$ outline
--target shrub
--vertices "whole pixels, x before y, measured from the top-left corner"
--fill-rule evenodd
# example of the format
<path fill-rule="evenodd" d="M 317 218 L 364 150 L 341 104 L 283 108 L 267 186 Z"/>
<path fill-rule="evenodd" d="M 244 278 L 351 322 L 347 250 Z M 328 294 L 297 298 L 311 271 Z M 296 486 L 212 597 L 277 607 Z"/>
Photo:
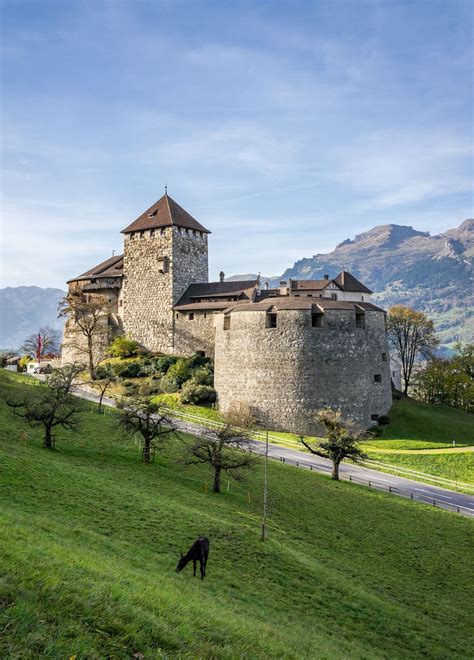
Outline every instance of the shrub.
<path fill-rule="evenodd" d="M 153 359 L 152 362 L 153 370 L 155 373 L 166 374 L 170 367 L 178 361 L 178 357 L 174 356 L 161 356 Z"/>
<path fill-rule="evenodd" d="M 380 415 L 378 419 L 378 423 L 380 427 L 381 426 L 387 425 L 390 423 L 390 419 L 388 416 L 384 415 Z"/>
<path fill-rule="evenodd" d="M 118 375 L 122 378 L 135 378 L 140 377 L 146 375 L 146 371 L 143 369 L 142 365 L 138 362 L 132 362 L 122 365 L 118 365 L 116 369 Z"/>
<path fill-rule="evenodd" d="M 162 394 L 161 380 L 152 379 L 146 383 L 142 384 L 139 389 L 139 394 L 142 396 L 149 396 L 158 394 Z"/>
<path fill-rule="evenodd" d="M 209 365 L 198 368 L 194 373 L 192 379 L 193 382 L 198 385 L 205 385 L 212 386 L 214 382 L 214 377 L 213 372 Z"/>
<path fill-rule="evenodd" d="M 209 404 L 216 401 L 216 392 L 212 386 L 198 384 L 192 380 L 189 380 L 183 387 L 181 393 L 181 403 L 198 404 Z"/>
<path fill-rule="evenodd" d="M 137 394 L 139 389 L 137 384 L 129 382 L 128 382 L 124 384 L 124 396 L 133 396 Z"/>
<path fill-rule="evenodd" d="M 109 353 L 114 357 L 125 358 L 129 357 L 133 357 L 139 355 L 142 351 L 140 344 L 136 341 L 128 338 L 124 336 L 117 336 L 113 341 L 109 347 Z"/>
<path fill-rule="evenodd" d="M 193 376 L 192 371 L 189 360 L 185 358 L 179 358 L 168 370 L 165 377 L 175 381 L 177 385 L 178 389 L 188 380 Z"/>

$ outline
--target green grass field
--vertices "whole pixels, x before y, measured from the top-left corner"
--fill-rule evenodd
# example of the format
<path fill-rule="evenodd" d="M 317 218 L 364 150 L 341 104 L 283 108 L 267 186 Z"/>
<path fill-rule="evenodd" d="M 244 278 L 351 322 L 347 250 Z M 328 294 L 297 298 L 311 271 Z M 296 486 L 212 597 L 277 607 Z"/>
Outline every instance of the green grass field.
<path fill-rule="evenodd" d="M 56 452 L 42 449 L 40 431 L 27 428 L 0 399 L 1 501 L 1 657 L 128 658 L 139 652 L 146 658 L 465 658 L 473 655 L 469 604 L 474 596 L 468 557 L 473 553 L 472 521 L 447 512 L 277 464 L 270 465 L 270 514 L 274 526 L 266 543 L 260 542 L 258 523 L 262 493 L 261 464 L 241 483 L 230 482 L 230 491 L 217 496 L 204 491 L 211 478 L 204 466 L 186 466 L 180 463 L 186 440 L 176 441 L 149 466 L 141 464 L 137 445 L 117 431 L 115 413 L 100 416 L 83 402 L 82 426 L 78 432 L 58 432 Z M 190 566 L 181 575 L 173 572 L 179 555 L 201 533 L 212 540 L 206 581 L 193 578 Z M 26 386 L 2 372 L 0 379 L 2 389 Z"/>

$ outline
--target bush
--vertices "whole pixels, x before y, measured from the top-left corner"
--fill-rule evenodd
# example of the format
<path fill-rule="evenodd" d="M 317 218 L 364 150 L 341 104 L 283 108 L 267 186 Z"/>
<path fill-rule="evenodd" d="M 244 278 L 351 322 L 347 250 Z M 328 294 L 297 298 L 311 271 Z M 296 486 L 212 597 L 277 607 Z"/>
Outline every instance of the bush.
<path fill-rule="evenodd" d="M 122 358 L 133 357 L 138 355 L 142 353 L 142 349 L 140 345 L 137 341 L 130 339 L 124 336 L 117 336 L 113 341 L 109 347 L 109 354 L 115 357 Z"/>
<path fill-rule="evenodd" d="M 137 384 L 129 382 L 124 383 L 124 396 L 133 396 L 137 394 L 139 389 Z"/>
<path fill-rule="evenodd" d="M 170 381 L 174 381 L 177 385 L 178 389 L 188 380 L 192 377 L 192 370 L 189 359 L 184 358 L 180 358 L 167 370 L 166 376 Z"/>
<path fill-rule="evenodd" d="M 212 386 L 214 382 L 214 377 L 213 372 L 209 365 L 198 368 L 194 373 L 192 379 L 193 382 L 198 385 L 205 385 Z"/>
<path fill-rule="evenodd" d="M 378 419 L 378 423 L 380 427 L 381 426 L 387 425 L 390 423 L 390 419 L 388 416 L 384 415 L 380 415 Z"/>
<path fill-rule="evenodd" d="M 212 386 L 198 384 L 192 380 L 189 380 L 183 387 L 181 393 L 181 402 L 191 404 L 209 404 L 216 401 L 216 392 Z"/>
<path fill-rule="evenodd" d="M 161 381 L 154 379 L 142 384 L 139 388 L 139 394 L 142 396 L 148 396 L 160 394 L 162 393 Z"/>
<path fill-rule="evenodd" d="M 152 360 L 152 365 L 154 373 L 166 374 L 170 367 L 176 363 L 179 358 L 175 356 L 160 356 Z"/>
<path fill-rule="evenodd" d="M 146 375 L 146 371 L 139 362 L 132 362 L 122 365 L 118 365 L 116 369 L 118 375 L 122 378 L 135 378 L 140 377 Z"/>

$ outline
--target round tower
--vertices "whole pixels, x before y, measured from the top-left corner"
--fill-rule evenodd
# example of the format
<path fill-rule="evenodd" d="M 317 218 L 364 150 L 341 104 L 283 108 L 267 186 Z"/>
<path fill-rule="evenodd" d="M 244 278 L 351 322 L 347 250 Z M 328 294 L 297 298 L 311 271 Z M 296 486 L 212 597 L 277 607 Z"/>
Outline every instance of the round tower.
<path fill-rule="evenodd" d="M 122 313 L 124 332 L 150 350 L 170 353 L 174 352 L 174 323 L 173 306 L 192 282 L 208 282 L 208 231 L 170 197 L 166 194 L 124 230 L 124 247 Z"/>
<path fill-rule="evenodd" d="M 384 311 L 369 303 L 341 302 L 320 299 L 316 305 L 309 300 L 288 297 L 251 304 L 237 305 L 227 312 L 216 317 L 215 382 L 220 410 L 225 411 L 242 402 L 251 408 L 261 424 L 271 429 L 290 431 L 299 434 L 314 434 L 316 429 L 313 418 L 314 412 L 326 406 L 341 409 L 345 418 L 353 420 L 366 429 L 381 415 L 389 412 L 392 400 Z"/>

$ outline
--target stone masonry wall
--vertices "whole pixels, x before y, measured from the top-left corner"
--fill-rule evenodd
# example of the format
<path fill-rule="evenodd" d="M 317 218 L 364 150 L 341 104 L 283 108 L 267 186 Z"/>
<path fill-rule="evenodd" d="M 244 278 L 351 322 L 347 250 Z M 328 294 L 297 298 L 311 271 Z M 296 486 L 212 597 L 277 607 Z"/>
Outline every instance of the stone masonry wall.
<path fill-rule="evenodd" d="M 252 408 L 262 424 L 269 428 L 308 434 L 316 432 L 312 414 L 323 406 L 340 407 L 346 418 L 350 418 L 366 429 L 370 424 L 372 415 L 387 414 L 391 406 L 391 389 L 384 312 L 366 311 L 364 329 L 355 328 L 355 314 L 353 310 L 326 310 L 323 328 L 312 328 L 310 310 L 282 310 L 277 313 L 277 328 L 265 328 L 266 314 L 259 311 L 235 312 L 231 314 L 230 329 L 223 330 L 223 314 L 216 315 L 215 383 L 220 409 L 225 411 L 239 402 L 244 402 Z M 376 374 L 381 376 L 381 382 L 373 382 Z"/>
<path fill-rule="evenodd" d="M 191 282 L 207 282 L 208 268 L 207 235 L 176 227 L 167 227 L 160 229 L 143 231 L 125 235 L 124 244 L 124 273 L 122 314 L 125 333 L 150 350 L 171 353 L 175 352 L 174 341 L 174 316 L 172 307 Z"/>
<path fill-rule="evenodd" d="M 175 312 L 175 352 L 180 355 L 191 355 L 199 351 L 204 351 L 207 357 L 214 358 L 215 329 L 214 326 L 215 313 L 211 312 L 193 312 L 193 318 L 190 319 L 190 312 Z"/>

